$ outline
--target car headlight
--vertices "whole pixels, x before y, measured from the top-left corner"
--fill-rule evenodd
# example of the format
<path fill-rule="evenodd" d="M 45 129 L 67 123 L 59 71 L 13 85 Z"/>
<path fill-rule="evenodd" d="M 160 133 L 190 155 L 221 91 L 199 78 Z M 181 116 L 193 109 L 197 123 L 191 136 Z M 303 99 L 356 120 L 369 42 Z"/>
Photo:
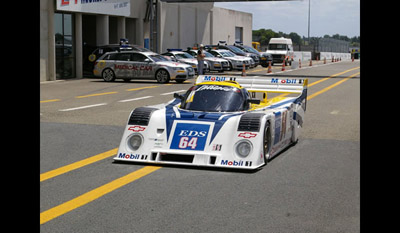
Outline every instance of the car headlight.
<path fill-rule="evenodd" d="M 135 151 L 139 149 L 143 142 L 143 137 L 142 135 L 138 133 L 139 134 L 133 134 L 128 138 L 127 142 L 128 148 L 134 151 Z"/>
<path fill-rule="evenodd" d="M 248 156 L 251 152 L 253 147 L 251 142 L 247 140 L 241 140 L 235 144 L 235 151 L 238 156 L 243 157 L 243 158 Z"/>

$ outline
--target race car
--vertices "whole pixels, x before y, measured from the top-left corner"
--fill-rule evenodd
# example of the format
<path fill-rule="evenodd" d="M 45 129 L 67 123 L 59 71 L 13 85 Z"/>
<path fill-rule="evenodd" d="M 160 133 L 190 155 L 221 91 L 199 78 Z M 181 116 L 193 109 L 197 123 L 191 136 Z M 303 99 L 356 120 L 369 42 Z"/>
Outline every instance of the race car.
<path fill-rule="evenodd" d="M 136 108 L 131 112 L 124 131 L 115 160 L 161 164 L 187 165 L 224 168 L 257 169 L 264 165 L 272 158 L 285 148 L 297 142 L 304 123 L 306 104 L 308 79 L 252 77 L 199 75 L 193 86 L 183 95 L 175 93 L 174 99 L 167 103 Z M 285 93 L 272 98 L 266 98 L 271 93 Z M 293 98 L 286 96 L 294 94 Z"/>
<path fill-rule="evenodd" d="M 152 80 L 156 79 L 160 83 L 167 83 L 171 80 L 174 80 L 179 83 L 183 83 L 185 80 L 194 78 L 195 73 L 193 68 L 189 65 L 182 63 L 170 61 L 158 54 L 153 52 L 126 51 L 107 52 L 96 61 L 93 71 L 94 77 L 102 77 L 104 81 L 109 82 L 119 79 L 129 80 L 132 79 L 148 79 Z"/>

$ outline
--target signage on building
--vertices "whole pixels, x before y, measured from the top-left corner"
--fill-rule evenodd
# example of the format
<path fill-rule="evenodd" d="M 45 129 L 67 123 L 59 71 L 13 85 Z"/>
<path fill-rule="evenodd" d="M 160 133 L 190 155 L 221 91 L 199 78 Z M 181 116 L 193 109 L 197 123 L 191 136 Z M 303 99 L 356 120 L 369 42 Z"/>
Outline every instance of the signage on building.
<path fill-rule="evenodd" d="M 57 10 L 64 11 L 68 11 L 86 13 L 105 14 L 109 15 L 124 16 L 130 16 L 130 0 L 57 0 Z"/>

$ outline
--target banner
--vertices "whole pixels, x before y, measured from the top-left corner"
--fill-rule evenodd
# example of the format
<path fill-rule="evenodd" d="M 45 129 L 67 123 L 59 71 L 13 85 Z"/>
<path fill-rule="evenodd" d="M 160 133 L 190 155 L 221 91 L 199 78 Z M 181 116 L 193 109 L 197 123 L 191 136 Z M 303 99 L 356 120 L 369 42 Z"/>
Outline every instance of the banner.
<path fill-rule="evenodd" d="M 56 0 L 57 7 L 56 5 L 57 10 L 64 11 L 68 11 L 86 13 L 105 14 L 109 15 L 124 16 L 130 16 L 130 0 Z"/>

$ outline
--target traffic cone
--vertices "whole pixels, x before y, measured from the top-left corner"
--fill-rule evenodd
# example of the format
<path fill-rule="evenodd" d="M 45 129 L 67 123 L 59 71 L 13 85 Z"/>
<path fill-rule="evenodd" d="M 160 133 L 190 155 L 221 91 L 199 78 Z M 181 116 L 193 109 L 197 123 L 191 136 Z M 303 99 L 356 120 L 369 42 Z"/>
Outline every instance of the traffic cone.
<path fill-rule="evenodd" d="M 301 59 L 299 59 L 299 68 L 301 68 Z"/>
<path fill-rule="evenodd" d="M 286 58 L 283 60 L 282 67 L 281 71 L 285 71 L 285 68 Z"/>
<path fill-rule="evenodd" d="M 271 61 L 269 61 L 269 63 L 267 73 L 271 73 L 272 71 L 271 65 Z"/>
<path fill-rule="evenodd" d="M 312 59 L 310 59 L 309 67 L 310 66 L 312 66 Z"/>
<path fill-rule="evenodd" d="M 243 64 L 242 72 L 241 76 L 246 76 L 245 64 Z"/>
<path fill-rule="evenodd" d="M 352 55 L 352 62 L 354 62 L 354 55 Z"/>
<path fill-rule="evenodd" d="M 326 64 L 326 57 L 324 57 L 324 63 L 322 64 Z"/>
<path fill-rule="evenodd" d="M 334 56 L 332 56 L 332 61 L 331 61 L 333 64 L 334 60 Z"/>

